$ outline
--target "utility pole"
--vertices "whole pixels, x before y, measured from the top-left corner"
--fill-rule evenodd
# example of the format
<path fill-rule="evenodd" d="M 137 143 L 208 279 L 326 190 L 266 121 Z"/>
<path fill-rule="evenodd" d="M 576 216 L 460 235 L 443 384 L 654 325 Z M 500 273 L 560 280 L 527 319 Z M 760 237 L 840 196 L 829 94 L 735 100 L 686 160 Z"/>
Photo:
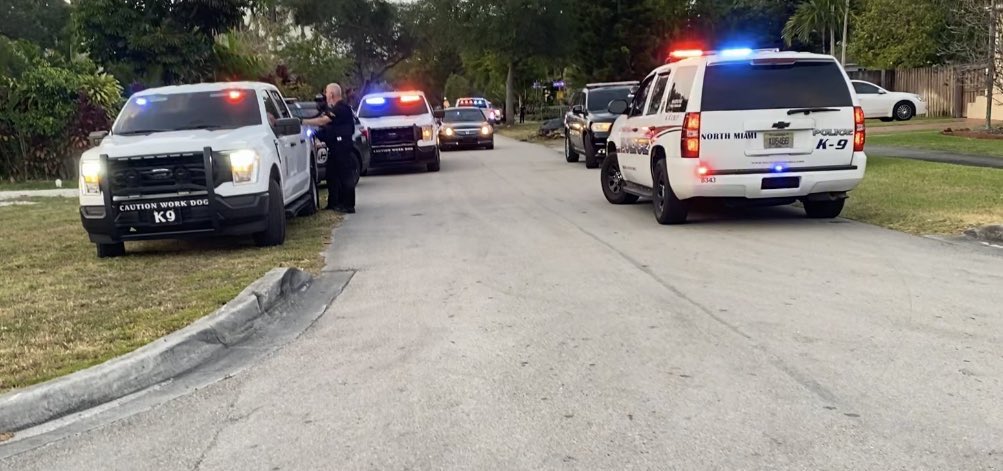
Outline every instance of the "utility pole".
<path fill-rule="evenodd" d="M 850 0 L 846 0 L 845 6 L 843 27 L 842 36 L 841 59 L 841 63 L 845 68 L 846 64 L 847 36 L 848 32 L 848 20 L 850 8 Z"/>
<path fill-rule="evenodd" d="M 992 130 L 992 117 L 993 99 L 996 77 L 996 64 L 997 56 L 996 52 L 997 46 L 997 29 L 996 0 L 990 0 L 990 11 L 989 18 L 990 22 L 989 47 L 989 63 L 987 77 L 987 88 L 986 95 L 987 99 L 986 106 L 986 130 Z"/>

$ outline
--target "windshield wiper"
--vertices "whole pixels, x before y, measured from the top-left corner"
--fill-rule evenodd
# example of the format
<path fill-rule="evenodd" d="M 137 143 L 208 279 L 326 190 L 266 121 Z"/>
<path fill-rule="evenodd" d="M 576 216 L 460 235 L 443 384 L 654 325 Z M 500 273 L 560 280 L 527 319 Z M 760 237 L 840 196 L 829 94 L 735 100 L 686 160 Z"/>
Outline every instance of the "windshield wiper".
<path fill-rule="evenodd" d="M 826 112 L 841 111 L 836 108 L 829 108 L 815 107 L 813 108 L 802 108 L 792 109 L 787 112 L 788 115 L 792 115 L 802 113 L 806 115 L 815 112 Z"/>
<path fill-rule="evenodd" d="M 225 127 L 220 125 L 204 124 L 199 124 L 197 125 L 189 125 L 175 128 L 174 131 L 191 130 L 215 130 L 220 129 Z"/>
<path fill-rule="evenodd" d="M 134 130 L 115 133 L 121 135 L 131 135 L 150 134 L 154 133 L 167 132 L 172 131 L 165 129 L 146 129 L 142 130 Z"/>

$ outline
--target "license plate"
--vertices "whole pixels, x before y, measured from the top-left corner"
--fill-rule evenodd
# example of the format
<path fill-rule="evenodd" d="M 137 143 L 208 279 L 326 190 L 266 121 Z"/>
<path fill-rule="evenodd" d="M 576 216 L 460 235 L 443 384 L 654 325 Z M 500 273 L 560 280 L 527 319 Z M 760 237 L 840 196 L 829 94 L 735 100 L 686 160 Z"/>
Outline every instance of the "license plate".
<path fill-rule="evenodd" d="M 793 132 L 768 132 L 764 134 L 764 149 L 788 149 L 793 147 Z"/>

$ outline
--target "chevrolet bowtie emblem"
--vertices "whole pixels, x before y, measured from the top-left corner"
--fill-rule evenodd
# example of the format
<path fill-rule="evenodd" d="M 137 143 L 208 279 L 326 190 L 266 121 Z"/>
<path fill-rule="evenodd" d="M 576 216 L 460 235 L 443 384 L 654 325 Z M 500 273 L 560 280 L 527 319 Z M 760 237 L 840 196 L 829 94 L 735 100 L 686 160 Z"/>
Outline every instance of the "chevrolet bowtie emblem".
<path fill-rule="evenodd" d="M 784 129 L 788 128 L 791 124 L 792 123 L 780 121 L 773 124 L 772 127 L 776 129 Z"/>

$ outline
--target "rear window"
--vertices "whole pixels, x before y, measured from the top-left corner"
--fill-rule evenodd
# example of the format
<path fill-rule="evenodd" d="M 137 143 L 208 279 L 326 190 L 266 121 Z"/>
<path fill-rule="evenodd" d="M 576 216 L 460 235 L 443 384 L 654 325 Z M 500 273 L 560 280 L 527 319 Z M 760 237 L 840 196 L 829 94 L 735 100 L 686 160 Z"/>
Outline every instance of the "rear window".
<path fill-rule="evenodd" d="M 392 116 L 415 116 L 431 113 L 424 98 L 419 95 L 417 99 L 406 101 L 406 98 L 402 96 L 390 97 L 372 97 L 364 99 L 360 105 L 358 115 L 361 118 L 378 118 Z"/>
<path fill-rule="evenodd" d="M 484 114 L 485 113 L 478 109 L 447 109 L 444 113 L 443 122 L 451 123 L 462 122 L 482 122 L 486 119 Z"/>
<path fill-rule="evenodd" d="M 845 79 L 838 65 L 831 61 L 798 61 L 793 64 L 777 65 L 754 65 L 746 62 L 717 64 L 707 66 L 704 81 L 701 111 L 724 111 L 820 107 L 850 107 L 853 102 Z"/>
<path fill-rule="evenodd" d="M 595 112 L 605 112 L 608 108 L 610 102 L 616 100 L 627 100 L 631 88 L 629 87 L 607 88 L 602 88 L 590 90 L 588 94 L 588 101 L 587 105 L 588 111 Z"/>
<path fill-rule="evenodd" d="M 156 95 L 145 95 L 132 98 L 124 107 L 112 132 L 116 134 L 144 134 L 194 129 L 231 129 L 262 124 L 256 91 L 249 89 L 235 89 L 221 91 Z"/>

